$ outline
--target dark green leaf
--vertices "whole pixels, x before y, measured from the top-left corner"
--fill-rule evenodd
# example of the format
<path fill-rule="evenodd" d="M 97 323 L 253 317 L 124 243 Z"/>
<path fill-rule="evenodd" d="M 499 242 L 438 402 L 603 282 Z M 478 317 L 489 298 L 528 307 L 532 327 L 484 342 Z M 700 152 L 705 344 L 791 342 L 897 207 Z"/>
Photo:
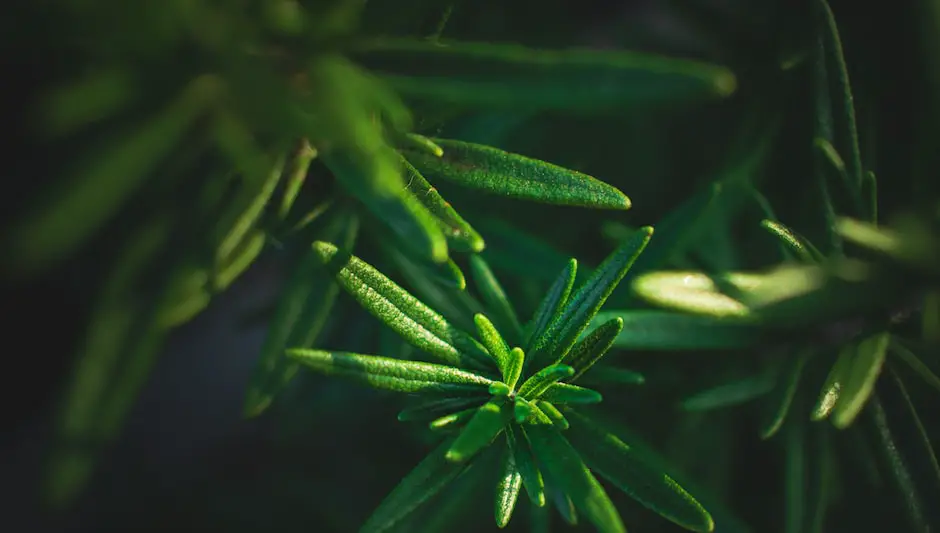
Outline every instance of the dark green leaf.
<path fill-rule="evenodd" d="M 851 366 L 843 381 L 838 401 L 831 415 L 832 423 L 838 428 L 843 429 L 853 422 L 864 406 L 873 390 L 885 360 L 890 336 L 886 331 L 867 338 L 859 342 L 851 362 Z"/>
<path fill-rule="evenodd" d="M 607 383 L 612 384 L 643 385 L 646 381 L 644 375 L 632 370 L 614 367 L 607 365 L 595 365 L 579 380 L 584 384 L 603 384 Z"/>
<path fill-rule="evenodd" d="M 401 269 L 409 271 L 409 278 L 419 277 L 444 287 L 462 291 L 466 289 L 466 280 L 462 271 L 452 258 L 440 263 L 435 263 L 420 257 L 415 257 L 407 253 L 406 247 L 401 246 L 399 240 L 390 234 L 387 239 L 382 238 L 378 239 L 381 247 Z"/>
<path fill-rule="evenodd" d="M 333 273 L 341 286 L 367 310 L 385 323 L 416 347 L 437 357 L 444 362 L 460 366 L 474 366 L 484 369 L 492 368 L 491 358 L 482 346 L 468 335 L 449 324 L 446 320 L 368 264 L 357 258 L 337 249 L 335 245 L 318 241 L 312 245 L 322 261 Z"/>
<path fill-rule="evenodd" d="M 302 187 L 306 179 L 310 165 L 317 156 L 318 153 L 316 149 L 310 145 L 308 140 L 302 140 L 299 148 L 293 156 L 286 180 L 283 194 L 278 211 L 279 218 L 283 220 L 287 218 Z"/>
<path fill-rule="evenodd" d="M 550 387 L 560 380 L 569 378 L 574 375 L 574 369 L 567 365 L 559 364 L 555 364 L 544 368 L 527 379 L 520 388 L 518 395 L 528 400 L 532 400 L 536 399 Z"/>
<path fill-rule="evenodd" d="M 511 431 L 507 431 L 507 437 L 510 443 L 510 447 L 515 453 L 515 461 L 524 487 L 531 501 L 535 506 L 542 507 L 546 503 L 544 482 L 542 475 L 535 462 L 524 427 L 512 424 L 510 427 Z"/>
<path fill-rule="evenodd" d="M 640 230 L 630 239 L 626 241 L 605 260 L 585 283 L 572 296 L 558 315 L 549 325 L 541 336 L 534 342 L 531 357 L 536 359 L 557 360 L 565 356 L 574 344 L 581 333 L 587 326 L 603 305 L 607 298 L 648 243 L 653 232 L 653 228 L 645 227 Z"/>
<path fill-rule="evenodd" d="M 509 522 L 516 505 L 519 493 L 522 487 L 522 476 L 516 463 L 514 450 L 512 445 L 507 445 L 504 450 L 502 467 L 496 489 L 495 510 L 496 523 L 499 528 L 504 528 Z"/>
<path fill-rule="evenodd" d="M 479 405 L 487 401 L 487 396 L 443 398 L 425 398 L 417 404 L 402 410 L 397 417 L 399 421 L 419 421 L 432 420 L 461 409 L 466 408 L 472 405 Z"/>
<path fill-rule="evenodd" d="M 549 486 L 562 492 L 570 498 L 576 508 L 603 533 L 625 533 L 625 528 L 617 510 L 604 490 L 590 472 L 579 454 L 563 436 L 552 426 L 532 425 L 526 429 L 536 459 L 541 468 L 545 470 L 550 478 Z"/>
<path fill-rule="evenodd" d="M 536 406 L 548 417 L 556 428 L 562 431 L 566 430 L 571 426 L 565 417 L 555 406 L 548 402 L 543 400 L 536 401 Z"/>
<path fill-rule="evenodd" d="M 438 418 L 430 422 L 428 426 L 431 431 L 441 431 L 459 428 L 463 426 L 476 415 L 479 410 L 479 406 L 477 406 L 452 413 Z"/>
<path fill-rule="evenodd" d="M 530 350 L 534 341 L 539 338 L 548 326 L 560 313 L 567 301 L 574 283 L 577 271 L 577 261 L 573 257 L 557 277 L 548 290 L 539 305 L 531 321 L 526 327 L 526 345 Z"/>
<path fill-rule="evenodd" d="M 553 383 L 539 398 L 557 404 L 590 404 L 602 402 L 602 398 L 601 394 L 594 390 L 566 383 Z"/>
<path fill-rule="evenodd" d="M 761 227 L 765 229 L 777 237 L 780 243 L 802 261 L 808 263 L 815 263 L 819 262 L 821 258 L 819 252 L 809 243 L 797 235 L 789 228 L 778 222 L 766 219 L 761 222 Z"/>
<path fill-rule="evenodd" d="M 832 367 L 820 392 L 819 397 L 811 415 L 811 419 L 815 421 L 821 420 L 827 418 L 833 411 L 839 400 L 843 383 L 849 374 L 856 349 L 855 344 L 848 344 L 841 349 L 835 362 Z"/>
<path fill-rule="evenodd" d="M 802 418 L 790 419 L 784 429 L 785 443 L 785 533 L 822 533 L 825 515 L 829 502 L 828 492 L 829 478 L 829 446 L 826 432 L 827 428 L 809 424 Z"/>
<path fill-rule="evenodd" d="M 747 402 L 764 395 L 773 390 L 774 384 L 773 376 L 760 374 L 728 382 L 702 391 L 684 399 L 681 405 L 685 411 L 702 411 L 733 406 Z"/>
<path fill-rule="evenodd" d="M 369 355 L 304 349 L 288 349 L 287 354 L 306 366 L 323 374 L 338 376 L 363 383 L 375 388 L 409 393 L 416 392 L 484 392 L 493 381 L 483 376 L 448 366 Z"/>
<path fill-rule="evenodd" d="M 759 326 L 703 316 L 697 316 L 665 311 L 649 310 L 633 310 L 617 311 L 601 311 L 593 318 L 592 325 L 605 323 L 614 318 L 621 318 L 624 325 L 622 330 L 613 343 L 614 347 L 633 350 L 704 350 L 737 349 L 755 346 L 762 340 L 763 332 Z"/>
<path fill-rule="evenodd" d="M 573 424 L 570 431 L 572 443 L 580 450 L 591 469 L 610 481 L 626 493 L 647 507 L 673 522 L 690 530 L 705 533 L 713 531 L 715 524 L 709 513 L 687 492 L 666 473 L 652 466 L 653 462 L 647 460 L 617 437 L 598 426 L 585 417 L 569 410 Z"/>
<path fill-rule="evenodd" d="M 521 344 L 522 329 L 515 311 L 505 292 L 486 262 L 481 256 L 475 254 L 470 256 L 471 272 L 476 285 L 480 291 L 487 307 L 493 314 L 497 323 L 502 329 L 504 336 L 509 343 L 516 345 Z"/>
<path fill-rule="evenodd" d="M 570 379 L 574 381 L 590 368 L 606 354 L 623 328 L 623 319 L 616 317 L 604 323 L 577 343 L 565 357 L 558 361 L 558 363 L 566 364 L 572 367 L 575 372 Z"/>
<path fill-rule="evenodd" d="M 503 377 L 508 385 L 510 379 L 511 355 L 509 346 L 486 316 L 482 314 L 475 314 L 474 319 L 480 339 L 483 345 L 494 358 Z"/>
<path fill-rule="evenodd" d="M 811 354 L 807 349 L 802 352 L 790 355 L 782 366 L 782 371 L 776 376 L 776 381 L 765 402 L 762 417 L 760 435 L 762 439 L 768 439 L 775 435 L 784 423 L 797 390 L 804 366 Z"/>
<path fill-rule="evenodd" d="M 510 419 L 511 411 L 505 407 L 502 401 L 498 399 L 494 399 L 480 407 L 464 428 L 448 450 L 446 456 L 447 460 L 457 462 L 465 462 L 469 460 L 479 451 L 490 444 L 503 430 Z"/>
<path fill-rule="evenodd" d="M 359 533 L 379 533 L 389 530 L 459 476 L 467 468 L 467 463 L 454 463 L 445 459 L 445 455 L 452 441 L 445 441 L 406 476 L 391 493 L 387 496 L 362 527 Z"/>
<path fill-rule="evenodd" d="M 319 254 L 311 249 L 295 268 L 279 298 L 273 320 L 270 324 L 258 362 L 247 391 L 243 409 L 246 416 L 256 416 L 265 410 L 279 390 L 291 379 L 298 369 L 298 364 L 285 355 L 286 348 L 310 348 L 322 330 L 340 288 L 323 267 Z M 324 237 L 339 241 L 345 249 L 351 249 L 358 231 L 358 218 L 352 213 L 343 213 L 331 221 L 324 233 Z"/>
<path fill-rule="evenodd" d="M 412 39 L 386 39 L 361 42 L 357 48 L 362 61 L 376 69 L 391 86 L 407 96 L 430 99 L 451 104 L 509 108 L 515 111 L 523 110 L 558 109 L 594 112 L 614 107 L 648 105 L 652 103 L 692 100 L 710 96 L 726 96 L 734 91 L 737 82 L 732 73 L 723 68 L 695 62 L 630 52 L 578 49 L 553 51 L 528 49 L 517 45 L 428 41 Z"/>
<path fill-rule="evenodd" d="M 896 337 L 891 339 L 889 351 L 893 354 L 904 361 L 913 370 L 926 382 L 940 393 L 940 378 L 930 367 L 925 364 L 923 360 L 907 347 Z"/>

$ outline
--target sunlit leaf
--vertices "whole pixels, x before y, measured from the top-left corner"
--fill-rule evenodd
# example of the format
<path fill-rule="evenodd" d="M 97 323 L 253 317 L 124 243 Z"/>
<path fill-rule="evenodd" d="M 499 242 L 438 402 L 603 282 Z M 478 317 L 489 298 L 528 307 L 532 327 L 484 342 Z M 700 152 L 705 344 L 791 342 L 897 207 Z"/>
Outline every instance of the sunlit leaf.
<path fill-rule="evenodd" d="M 542 507 L 546 504 L 544 479 L 536 464 L 524 427 L 516 425 L 511 425 L 511 431 L 507 431 L 507 437 L 511 443 L 510 447 L 515 451 L 515 461 L 519 471 L 523 485 L 531 501 L 535 506 Z"/>
<path fill-rule="evenodd" d="M 480 407 L 462 430 L 460 434 L 448 450 L 446 456 L 447 461 L 464 462 L 469 460 L 479 451 L 490 444 L 503 430 L 510 419 L 511 415 L 510 409 L 504 407 L 500 400 L 494 399 Z"/>
<path fill-rule="evenodd" d="M 531 348 L 533 342 L 541 336 L 545 329 L 559 314 L 566 304 L 575 280 L 577 269 L 577 261 L 572 258 L 558 276 L 546 292 L 526 330 L 526 345 Z"/>
<path fill-rule="evenodd" d="M 602 395 L 594 390 L 566 383 L 554 383 L 546 389 L 539 398 L 557 404 L 590 404 L 602 402 Z"/>
<path fill-rule="evenodd" d="M 838 428 L 845 428 L 853 422 L 866 403 L 873 390 L 885 360 L 890 337 L 889 333 L 883 332 L 860 341 L 857 347 L 850 368 L 842 385 L 842 389 L 837 403 L 831 417 L 834 425 Z"/>
<path fill-rule="evenodd" d="M 536 399 L 550 387 L 557 382 L 563 379 L 567 379 L 574 375 L 574 369 L 569 366 L 560 364 L 555 364 L 544 368 L 527 379 L 520 388 L 518 395 L 528 400 Z"/>
<path fill-rule="evenodd" d="M 569 353 L 557 362 L 571 366 L 575 372 L 570 379 L 574 381 L 604 356 L 613 344 L 623 328 L 623 319 L 616 317 L 606 322 L 592 331 L 592 332 L 576 343 Z"/>
<path fill-rule="evenodd" d="M 495 515 L 497 526 L 502 529 L 508 524 L 515 508 L 519 493 L 522 487 L 522 475 L 516 463 L 515 452 L 512 445 L 507 445 L 503 453 L 503 461 L 496 490 Z"/>
<path fill-rule="evenodd" d="M 474 319 L 479 337 L 485 347 L 494 358 L 504 379 L 508 383 L 510 380 L 510 374 L 511 358 L 509 346 L 486 316 L 482 314 L 476 314 Z"/>

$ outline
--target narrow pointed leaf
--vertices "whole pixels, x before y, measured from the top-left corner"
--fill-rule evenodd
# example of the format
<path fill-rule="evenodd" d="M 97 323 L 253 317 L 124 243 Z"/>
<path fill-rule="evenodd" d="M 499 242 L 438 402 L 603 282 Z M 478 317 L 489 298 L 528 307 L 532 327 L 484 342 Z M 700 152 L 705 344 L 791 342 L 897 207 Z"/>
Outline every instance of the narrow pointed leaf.
<path fill-rule="evenodd" d="M 607 365 L 594 365 L 585 375 L 580 378 L 580 382 L 584 384 L 614 384 L 641 385 L 646 382 L 644 375 L 635 371 L 627 369 L 614 367 Z"/>
<path fill-rule="evenodd" d="M 519 393 L 520 396 L 530 400 L 537 398 L 551 386 L 562 379 L 567 379 L 574 375 L 575 370 L 571 366 L 560 364 L 553 364 L 541 370 L 526 380 L 520 388 Z"/>
<path fill-rule="evenodd" d="M 666 473 L 652 466 L 653 461 L 645 460 L 640 453 L 584 416 L 568 410 L 573 422 L 571 429 L 565 434 L 571 434 L 571 441 L 581 453 L 590 468 L 645 506 L 671 521 L 689 530 L 704 533 L 713 532 L 715 524 L 710 514 L 685 490 Z"/>
<path fill-rule="evenodd" d="M 481 232 L 487 235 L 486 241 L 487 245 L 486 249 L 482 254 L 492 267 L 523 277 L 549 283 L 555 279 L 559 270 L 570 260 L 568 254 L 560 252 L 555 246 L 541 238 L 522 230 L 509 223 L 494 217 L 492 212 L 478 210 L 471 219 Z"/>
<path fill-rule="evenodd" d="M 555 406 L 548 402 L 543 400 L 540 400 L 536 402 L 537 407 L 551 420 L 553 425 L 558 429 L 562 431 L 566 430 L 571 426 L 565 417 Z"/>
<path fill-rule="evenodd" d="M 666 311 L 650 310 L 628 310 L 620 311 L 613 310 L 599 312 L 592 321 L 591 327 L 597 327 L 619 317 L 623 322 L 623 328 L 612 344 L 615 347 L 628 350 L 703 350 L 740 349 L 758 345 L 763 337 L 763 329 L 751 324 L 746 324 L 704 316 L 698 316 Z"/>
<path fill-rule="evenodd" d="M 444 154 L 443 149 L 432 140 L 422 135 L 408 132 L 410 133 L 400 133 L 394 134 L 394 139 L 398 147 L 402 149 L 421 151 L 433 156 L 440 157 Z"/>
<path fill-rule="evenodd" d="M 466 279 L 461 269 L 451 258 L 441 263 L 436 263 L 407 253 L 406 247 L 401 245 L 399 239 L 389 234 L 387 239 L 381 239 L 380 246 L 402 270 L 408 270 L 407 277 L 420 277 L 446 288 L 456 289 L 462 291 L 466 289 Z"/>
<path fill-rule="evenodd" d="M 304 349 L 289 349 L 287 353 L 305 366 L 327 375 L 334 375 L 369 385 L 374 388 L 408 393 L 419 392 L 484 392 L 493 381 L 474 373 L 447 366 L 413 361 L 407 361 L 384 357 L 343 352 L 334 352 Z"/>
<path fill-rule="evenodd" d="M 798 258 L 802 261 L 808 263 L 814 263 L 818 262 L 818 258 L 811 250 L 810 245 L 797 235 L 789 228 L 778 222 L 764 219 L 761 223 L 761 227 L 777 237 L 781 244 L 793 253 Z"/>
<path fill-rule="evenodd" d="M 322 261 L 334 275 L 341 286 L 368 311 L 389 326 L 414 346 L 435 356 L 442 361 L 457 366 L 473 366 L 484 369 L 492 367 L 489 355 L 481 345 L 465 333 L 453 327 L 441 316 L 365 262 L 340 250 L 333 244 L 318 241 L 312 245 Z"/>
<path fill-rule="evenodd" d="M 633 289 L 640 297 L 655 305 L 691 313 L 719 318 L 746 318 L 752 314 L 746 305 L 734 298 L 719 291 L 712 278 L 702 273 L 683 271 L 676 272 L 653 272 L 640 276 L 634 281 Z"/>
<path fill-rule="evenodd" d="M 809 351 L 803 351 L 802 353 L 792 354 L 784 364 L 781 372 L 778 376 L 772 390 L 765 401 L 761 424 L 760 437 L 764 439 L 768 439 L 775 435 L 783 425 L 795 397 L 806 362 L 811 355 Z M 802 412 L 799 416 L 803 416 Z"/>
<path fill-rule="evenodd" d="M 522 424 L 532 418 L 536 417 L 537 407 L 532 403 L 521 397 L 517 396 L 514 401 L 513 410 L 513 417 L 518 424 Z"/>
<path fill-rule="evenodd" d="M 512 390 L 508 385 L 502 382 L 496 381 L 491 384 L 489 388 L 489 393 L 493 396 L 508 396 L 511 394 Z"/>
<path fill-rule="evenodd" d="M 784 429 L 785 443 L 785 495 L 786 517 L 784 525 L 785 533 L 823 533 L 821 528 L 829 500 L 827 492 L 829 483 L 828 464 L 828 442 L 826 438 L 826 428 L 808 424 L 804 419 L 792 419 Z"/>
<path fill-rule="evenodd" d="M 604 323 L 577 343 L 568 354 L 558 362 L 571 366 L 575 372 L 571 378 L 571 382 L 575 380 L 591 367 L 606 354 L 623 328 L 623 319 L 616 317 Z"/>
<path fill-rule="evenodd" d="M 363 533 L 381 533 L 389 530 L 459 476 L 467 467 L 467 463 L 454 463 L 445 459 L 445 455 L 452 441 L 445 441 L 412 470 L 382 502 L 359 531 Z"/>
<path fill-rule="evenodd" d="M 755 375 L 732 381 L 707 389 L 684 399 L 681 404 L 682 408 L 687 411 L 703 411 L 739 405 L 769 393 L 774 387 L 773 375 Z"/>
<path fill-rule="evenodd" d="M 431 431 L 444 431 L 462 427 L 477 414 L 479 410 L 479 406 L 477 406 L 452 413 L 438 418 L 430 422 L 428 426 Z"/>
<path fill-rule="evenodd" d="M 481 256 L 475 254 L 470 256 L 471 272 L 475 283 L 480 292 L 487 307 L 492 313 L 504 333 L 503 334 L 507 341 L 515 345 L 521 344 L 522 329 L 515 311 L 505 292 L 486 262 Z"/>
<path fill-rule="evenodd" d="M 509 346 L 492 323 L 482 314 L 475 314 L 474 319 L 479 337 L 483 345 L 494 358 L 503 377 L 505 382 L 510 382 L 509 373 L 511 362 L 510 350 Z"/>
<path fill-rule="evenodd" d="M 594 390 L 566 383 L 554 383 L 545 390 L 540 399 L 551 402 L 555 404 L 592 404 L 602 402 L 602 397 L 600 393 Z"/>
<path fill-rule="evenodd" d="M 470 252 L 481 252 L 485 247 L 484 240 L 476 230 L 466 222 L 440 194 L 408 160 L 403 157 L 402 161 L 404 178 L 408 190 L 412 192 L 416 199 L 433 215 L 452 248 L 459 251 Z"/>
<path fill-rule="evenodd" d="M 572 446 L 553 426 L 530 426 L 527 430 L 535 457 L 541 468 L 545 470 L 550 478 L 550 486 L 569 497 L 576 508 L 603 533 L 622 533 L 626 531 L 618 512 L 605 491 L 590 472 L 578 452 Z"/>
<path fill-rule="evenodd" d="M 893 371 L 880 380 L 866 412 L 869 432 L 874 437 L 882 465 L 888 473 L 895 490 L 890 492 L 900 499 L 910 525 L 917 531 L 932 531 L 940 526 L 940 510 L 935 503 L 940 500 L 940 469 L 935 451 L 902 381 Z"/>
<path fill-rule="evenodd" d="M 581 333 L 587 326 L 603 305 L 607 298 L 645 247 L 653 233 L 653 228 L 645 227 L 640 230 L 631 238 L 626 241 L 605 260 L 585 283 L 575 292 L 559 314 L 549 325 L 544 332 L 534 343 L 533 352 L 530 356 L 547 360 L 557 360 L 567 354 Z"/>
<path fill-rule="evenodd" d="M 940 377 L 917 355 L 907 347 L 897 338 L 892 338 L 890 343 L 889 350 L 892 354 L 901 359 L 928 384 L 940 393 Z"/>
<path fill-rule="evenodd" d="M 837 220 L 837 230 L 839 234 L 849 241 L 883 255 L 900 263 L 931 272 L 940 272 L 940 247 L 935 240 L 926 234 L 926 228 L 918 228 L 914 231 L 904 232 L 893 229 L 879 227 L 874 224 L 847 218 Z"/>
<path fill-rule="evenodd" d="M 522 487 L 522 476 L 517 466 L 513 446 L 507 445 L 503 453 L 503 461 L 499 478 L 496 489 L 495 510 L 496 525 L 500 528 L 504 528 L 509 522 L 516 505 L 519 493 Z"/>
<path fill-rule="evenodd" d="M 479 451 L 490 444 L 503 430 L 511 417 L 509 409 L 503 408 L 498 400 L 489 402 L 480 407 L 464 428 L 448 450 L 446 456 L 447 460 L 457 462 L 465 462 L 469 460 Z"/>
<path fill-rule="evenodd" d="M 823 386 L 816 404 L 811 414 L 811 420 L 818 421 L 829 417 L 839 400 L 842 391 L 843 385 L 850 371 L 856 348 L 854 344 L 850 344 L 843 347 L 840 351 L 837 359 L 831 368 L 829 373 Z"/>
<path fill-rule="evenodd" d="M 406 190 L 400 172 L 400 159 L 387 148 L 367 157 L 339 150 L 323 155 L 324 162 L 349 193 L 358 198 L 369 211 L 386 225 L 418 254 L 435 262 L 444 262 L 448 256 L 447 244 L 444 235 L 430 211 L 410 192 Z"/>
<path fill-rule="evenodd" d="M 263 180 L 257 180 L 259 188 L 248 187 L 244 189 L 248 196 L 242 200 L 247 203 L 242 210 L 230 214 L 230 220 L 225 217 L 221 219 L 225 232 L 216 252 L 216 258 L 220 260 L 231 255 L 255 226 L 282 177 L 286 161 L 284 154 L 280 154 Z"/>
<path fill-rule="evenodd" d="M 539 338 L 547 327 L 559 314 L 567 302 L 574 283 L 577 271 L 577 260 L 572 258 L 556 278 L 541 301 L 531 321 L 526 328 L 526 345 L 531 349 L 532 343 Z"/>
<path fill-rule="evenodd" d="M 423 175 L 434 180 L 447 180 L 466 187 L 505 197 L 551 204 L 606 209 L 628 210 L 631 204 L 629 198 L 616 188 L 591 176 L 546 162 L 503 151 L 497 148 L 454 140 L 434 139 L 444 150 L 444 156 L 439 158 L 419 153 L 409 153 L 409 160 Z"/>
<path fill-rule="evenodd" d="M 504 375 L 504 380 L 510 388 L 515 389 L 521 376 L 525 362 L 525 355 L 521 348 L 516 347 L 511 350 L 509 359 L 507 369 Z"/>
<path fill-rule="evenodd" d="M 317 157 L 318 153 L 316 149 L 310 145 L 305 138 L 301 143 L 300 147 L 294 155 L 289 170 L 280 204 L 278 208 L 278 216 L 283 220 L 287 218 L 307 177 L 309 167 L 313 160 Z"/>
<path fill-rule="evenodd" d="M 385 38 L 358 43 L 353 55 L 381 74 L 384 80 L 404 95 L 452 104 L 525 110 L 567 110 L 593 112 L 616 107 L 693 100 L 713 96 L 726 96 L 735 90 L 736 83 L 734 75 L 724 68 L 686 60 L 661 57 L 633 52 L 577 49 L 567 50 L 537 50 L 509 44 L 433 41 Z"/>
<path fill-rule="evenodd" d="M 427 398 L 422 401 L 403 410 L 397 416 L 398 420 L 403 422 L 410 421 L 416 421 L 433 420 L 445 415 L 468 407 L 472 405 L 479 405 L 487 401 L 487 396 L 479 396 L 446 398 Z"/>
<path fill-rule="evenodd" d="M 544 479 L 536 464 L 524 427 L 515 425 L 511 425 L 507 435 L 511 443 L 510 447 L 515 451 L 515 461 L 523 484 L 531 502 L 536 506 L 542 507 L 546 504 Z"/>
<path fill-rule="evenodd" d="M 922 332 L 922 338 L 926 341 L 932 343 L 940 343 L 940 290 L 933 290 L 928 292 L 924 297 L 921 326 Z"/>
<path fill-rule="evenodd" d="M 864 406 L 872 392 L 885 360 L 890 337 L 888 333 L 882 332 L 861 341 L 858 345 L 849 370 L 842 385 L 838 401 L 832 413 L 832 422 L 838 428 L 843 429 L 853 422 Z"/>

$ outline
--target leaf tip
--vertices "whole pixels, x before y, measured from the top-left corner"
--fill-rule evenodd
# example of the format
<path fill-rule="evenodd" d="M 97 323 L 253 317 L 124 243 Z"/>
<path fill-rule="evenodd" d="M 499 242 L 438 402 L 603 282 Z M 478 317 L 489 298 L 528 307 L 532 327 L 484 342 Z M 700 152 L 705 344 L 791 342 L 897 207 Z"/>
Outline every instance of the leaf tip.
<path fill-rule="evenodd" d="M 717 94 L 722 97 L 726 97 L 729 96 L 735 92 L 737 88 L 737 80 L 735 75 L 731 72 L 726 70 L 715 76 L 712 83 Z"/>

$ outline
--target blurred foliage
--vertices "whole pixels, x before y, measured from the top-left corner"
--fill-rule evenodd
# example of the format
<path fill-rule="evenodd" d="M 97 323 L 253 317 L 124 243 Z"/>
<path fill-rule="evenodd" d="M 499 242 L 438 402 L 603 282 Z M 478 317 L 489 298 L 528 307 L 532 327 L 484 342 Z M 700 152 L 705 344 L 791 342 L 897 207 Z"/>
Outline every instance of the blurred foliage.
<path fill-rule="evenodd" d="M 50 0 L 14 3 L 0 22 L 8 96 L 4 100 L 7 198 L 0 241 L 7 338 L 11 352 L 8 442 L 41 450 L 44 464 L 9 482 L 56 530 L 99 529 L 358 530 L 388 491 L 436 445 L 433 437 L 394 420 L 398 399 L 302 373 L 284 350 L 314 348 L 419 360 L 423 353 L 366 313 L 319 267 L 313 241 L 326 241 L 365 259 L 460 329 L 475 332 L 474 315 L 488 309 L 503 336 L 517 336 L 571 256 L 579 258 L 579 285 L 636 227 L 654 226 L 654 236 L 586 332 L 618 318 L 624 323 L 605 361 L 583 379 L 605 396 L 595 418 L 697 497 L 720 531 L 929 531 L 940 528 L 936 406 L 940 384 L 940 77 L 940 1 L 906 0 L 887 6 L 836 0 L 749 2 L 734 0 L 595 1 L 526 3 L 351 0 Z M 115 450 L 142 388 L 174 339 L 203 313 L 221 312 L 221 293 L 238 294 L 244 277 L 265 263 L 278 265 L 279 299 L 243 318 L 247 328 L 264 328 L 266 337 L 252 382 L 240 388 L 253 439 L 219 446 L 198 472 L 173 487 L 154 486 L 143 471 L 114 476 Z M 405 531 L 489 530 L 494 522 L 478 501 L 492 502 L 498 456 L 483 460 L 400 524 Z M 635 531 L 675 531 L 675 526 L 611 491 L 612 502 Z M 509 529 L 566 530 L 562 521 L 537 512 L 517 514 Z M 501 282 L 502 296 L 478 284 L 482 259 Z M 41 424 L 41 445 L 19 429 Z M 147 434 L 173 439 L 156 425 Z"/>

